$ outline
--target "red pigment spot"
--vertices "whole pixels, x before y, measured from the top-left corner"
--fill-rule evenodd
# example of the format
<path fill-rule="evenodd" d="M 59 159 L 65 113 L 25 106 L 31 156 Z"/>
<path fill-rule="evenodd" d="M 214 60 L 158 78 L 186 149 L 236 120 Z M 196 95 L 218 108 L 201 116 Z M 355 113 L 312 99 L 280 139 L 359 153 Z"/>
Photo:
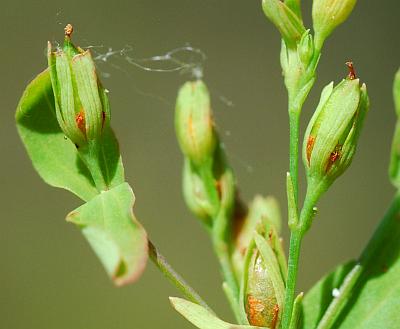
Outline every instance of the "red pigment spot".
<path fill-rule="evenodd" d="M 278 304 L 276 304 L 273 309 L 273 318 L 271 324 L 271 329 L 275 329 L 277 324 L 278 318 L 279 313 L 280 309 Z"/>
<path fill-rule="evenodd" d="M 221 180 L 220 182 L 219 180 L 215 182 L 215 186 L 217 190 L 219 198 L 220 200 L 222 197 L 222 185 Z"/>
<path fill-rule="evenodd" d="M 271 241 L 272 243 L 273 233 L 272 229 L 271 229 L 268 234 L 269 239 L 270 243 Z"/>
<path fill-rule="evenodd" d="M 332 163 L 336 161 L 340 156 L 340 153 L 337 151 L 333 151 L 335 152 L 332 152 L 330 156 L 330 160 Z"/>
<path fill-rule="evenodd" d="M 247 299 L 247 312 L 249 323 L 254 326 L 261 326 L 261 327 L 265 325 L 262 313 L 263 312 L 265 307 L 264 306 L 260 300 L 251 295 L 249 295 Z"/>
<path fill-rule="evenodd" d="M 84 134 L 86 133 L 85 124 L 85 115 L 82 109 L 76 116 L 75 120 L 78 127 Z"/>
<path fill-rule="evenodd" d="M 306 150 L 307 162 L 308 160 L 308 165 L 310 165 L 311 154 L 315 143 L 315 137 L 311 136 L 309 136 L 307 143 Z"/>
<path fill-rule="evenodd" d="M 330 154 L 329 160 L 327 165 L 326 172 L 328 172 L 331 168 L 334 163 L 340 158 L 341 154 L 340 155 L 341 147 L 342 146 L 336 146 L 335 150 Z"/>

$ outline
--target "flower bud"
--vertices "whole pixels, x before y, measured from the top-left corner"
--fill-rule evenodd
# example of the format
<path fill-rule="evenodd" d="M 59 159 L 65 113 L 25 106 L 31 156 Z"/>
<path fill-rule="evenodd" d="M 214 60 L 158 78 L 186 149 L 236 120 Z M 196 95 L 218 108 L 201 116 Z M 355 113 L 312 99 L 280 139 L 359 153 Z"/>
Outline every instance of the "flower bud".
<path fill-rule="evenodd" d="M 316 44 L 318 49 L 321 49 L 324 41 L 332 32 L 335 28 L 346 20 L 352 11 L 355 5 L 357 0 L 313 0 L 313 6 L 312 11 L 313 25 L 315 33 Z"/>
<path fill-rule="evenodd" d="M 90 141 L 98 139 L 100 137 L 105 126 L 109 124 L 110 114 L 108 99 L 105 89 L 101 85 L 98 79 L 94 63 L 90 53 L 74 46 L 70 39 L 72 32 L 72 25 L 67 25 L 65 32 L 65 39 L 63 49 L 58 49 L 54 52 L 49 41 L 48 46 L 48 61 L 55 100 L 56 116 L 59 124 L 64 133 L 78 147 L 85 145 Z"/>
<path fill-rule="evenodd" d="M 301 38 L 305 30 L 304 26 L 300 18 L 283 2 L 279 0 L 263 0 L 262 5 L 265 14 L 272 23 L 276 26 L 285 42 L 288 48 L 295 48 L 297 43 Z"/>
<path fill-rule="evenodd" d="M 310 63 L 313 58 L 314 52 L 314 46 L 313 39 L 309 32 L 309 30 L 307 30 L 303 35 L 298 45 L 298 53 L 300 60 L 304 67 L 308 67 Z"/>
<path fill-rule="evenodd" d="M 209 199 L 204 183 L 199 175 L 193 170 L 191 162 L 186 158 L 184 162 L 183 175 L 183 193 L 185 201 L 189 209 L 198 217 L 202 220 L 208 225 L 212 224 L 211 223 L 211 216 L 215 213 L 215 209 Z"/>
<path fill-rule="evenodd" d="M 177 138 L 182 151 L 191 161 L 197 165 L 203 164 L 207 160 L 212 158 L 217 142 L 217 136 L 213 125 L 209 93 L 205 84 L 200 80 L 196 81 L 188 82 L 183 85 L 178 94 L 175 115 L 175 126 Z"/>
<path fill-rule="evenodd" d="M 313 183 L 322 183 L 326 188 L 339 176 L 347 169 L 351 162 L 355 152 L 358 139 L 366 113 L 369 107 L 369 101 L 365 84 L 359 87 L 359 80 L 355 78 L 355 74 L 351 63 L 348 63 L 350 69 L 350 75 L 334 88 L 332 83 L 325 87 L 322 92 L 319 104 L 308 126 L 305 136 L 303 147 L 303 159 L 309 180 L 311 179 Z"/>

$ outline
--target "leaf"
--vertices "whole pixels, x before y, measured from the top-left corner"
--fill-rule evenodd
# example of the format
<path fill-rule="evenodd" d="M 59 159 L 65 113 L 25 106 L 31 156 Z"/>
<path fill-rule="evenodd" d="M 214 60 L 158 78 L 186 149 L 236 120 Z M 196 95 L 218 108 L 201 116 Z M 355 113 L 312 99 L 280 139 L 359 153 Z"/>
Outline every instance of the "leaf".
<path fill-rule="evenodd" d="M 145 267 L 148 255 L 147 234 L 135 217 L 132 211 L 134 203 L 134 195 L 128 183 L 124 183 L 110 190 L 102 192 L 85 204 L 68 214 L 66 220 L 80 226 L 84 235 L 100 259 L 109 275 L 117 285 L 123 285 L 135 281 L 141 274 Z"/>
<path fill-rule="evenodd" d="M 309 328 L 315 328 L 325 312 L 333 298 L 332 293 L 334 288 L 339 288 L 345 277 L 351 270 L 355 263 L 356 262 L 350 262 L 346 264 L 338 266 L 334 271 L 324 277 L 314 285 L 312 289 L 308 292 L 303 300 L 303 324 L 300 328 L 308 329 Z"/>
<path fill-rule="evenodd" d="M 16 117 L 18 131 L 35 169 L 47 184 L 66 189 L 87 201 L 98 194 L 90 174 L 78 156 L 76 149 L 72 142 L 66 139 L 57 122 L 54 106 L 54 99 L 49 72 L 45 70 L 36 77 L 27 87 L 22 96 L 17 108 Z M 110 129 L 103 134 L 103 149 L 107 156 L 107 171 L 111 187 L 121 184 L 124 180 L 122 163 L 119 155 L 118 144 L 113 133 Z M 99 164 L 104 167 L 103 161 Z"/>
<path fill-rule="evenodd" d="M 349 329 L 378 329 L 382 328 L 389 329 L 397 329 L 400 322 L 400 256 L 400 197 L 398 194 L 361 256 L 357 266 L 362 269 L 358 280 L 343 309 L 332 328 Z M 326 288 L 319 283 L 307 295 L 304 302 L 304 310 L 305 320 L 303 328 L 314 328 L 332 299 L 328 294 L 331 289 L 339 287 L 344 277 L 354 266 L 348 264 L 338 268 L 335 272 L 331 273 L 328 278 L 333 278 L 334 284 L 327 283 Z M 317 298 L 320 293 L 325 293 L 325 299 Z M 326 282 L 326 278 L 321 281 Z"/>
<path fill-rule="evenodd" d="M 177 311 L 198 328 L 203 329 L 261 329 L 261 327 L 257 327 L 244 325 L 237 325 L 228 323 L 220 319 L 210 312 L 201 306 L 183 299 L 174 297 L 170 297 L 171 304 Z"/>

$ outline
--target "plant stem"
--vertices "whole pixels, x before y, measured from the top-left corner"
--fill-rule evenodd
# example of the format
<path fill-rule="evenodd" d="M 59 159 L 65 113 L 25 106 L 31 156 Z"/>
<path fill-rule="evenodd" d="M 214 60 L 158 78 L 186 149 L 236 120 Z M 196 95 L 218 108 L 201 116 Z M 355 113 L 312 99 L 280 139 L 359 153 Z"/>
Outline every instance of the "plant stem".
<path fill-rule="evenodd" d="M 296 209 L 298 202 L 298 169 L 299 147 L 299 123 L 300 111 L 297 109 L 293 109 L 289 101 L 289 126 L 290 130 L 289 151 L 289 170 L 291 177 L 293 185 L 295 201 L 296 201 Z"/>
<path fill-rule="evenodd" d="M 299 230 L 291 231 L 288 265 L 288 272 L 285 295 L 284 309 L 282 319 L 282 328 L 288 328 L 289 326 L 293 307 L 297 276 L 300 251 L 302 237 Z M 300 111 L 292 106 L 291 100 L 289 98 L 289 127 L 290 131 L 289 144 L 289 170 L 292 182 L 294 198 L 295 200 L 295 211 L 298 212 L 298 168 L 299 146 L 299 123 Z"/>
<path fill-rule="evenodd" d="M 149 254 L 150 258 L 156 266 L 172 284 L 176 286 L 182 293 L 187 299 L 204 307 L 208 310 L 214 313 L 204 300 L 200 296 L 179 274 L 175 271 L 165 258 L 158 250 L 150 240 L 148 244 L 149 248 Z"/>
<path fill-rule="evenodd" d="M 301 244 L 303 238 L 307 230 L 311 226 L 311 221 L 314 215 L 314 207 L 323 189 L 323 184 L 315 186 L 311 183 L 308 187 L 304 203 L 300 216 L 298 226 L 291 232 L 289 252 L 288 269 L 288 273 L 285 294 L 284 312 L 282 318 L 282 328 L 288 328 L 291 320 L 295 295 L 296 286 Z"/>
<path fill-rule="evenodd" d="M 225 281 L 230 289 L 235 300 L 236 304 L 238 304 L 239 289 L 234 272 L 232 264 L 230 255 L 228 242 L 226 240 L 226 229 L 228 222 L 228 218 L 226 213 L 223 208 L 218 215 L 214 220 L 214 226 L 212 230 L 212 239 L 214 250 L 220 264 L 221 269 L 223 277 Z M 235 313 L 237 311 L 233 310 Z"/>
<path fill-rule="evenodd" d="M 295 292 L 297 277 L 299 260 L 301 243 L 302 239 L 301 232 L 297 230 L 291 233 L 290 242 L 289 256 L 288 263 L 288 273 L 285 294 L 285 298 L 283 314 L 282 319 L 282 328 L 288 328 L 290 323 L 293 307 Z"/>
<path fill-rule="evenodd" d="M 328 329 L 332 328 L 336 320 L 346 305 L 355 288 L 360 281 L 362 275 L 370 262 L 376 258 L 376 253 L 382 248 L 382 244 L 384 244 L 388 235 L 395 229 L 396 223 L 400 209 L 400 194 L 397 193 L 384 217 L 378 226 L 372 238 L 363 252 L 358 262 L 345 278 L 339 290 L 339 296 L 333 299 L 318 325 L 317 329 Z"/>

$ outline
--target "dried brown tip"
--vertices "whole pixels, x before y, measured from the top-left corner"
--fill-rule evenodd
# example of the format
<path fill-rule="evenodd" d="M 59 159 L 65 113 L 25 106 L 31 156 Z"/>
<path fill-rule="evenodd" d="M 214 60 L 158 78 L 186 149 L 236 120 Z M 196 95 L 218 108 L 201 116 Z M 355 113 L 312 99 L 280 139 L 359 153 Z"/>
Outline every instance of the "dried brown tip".
<path fill-rule="evenodd" d="M 73 26 L 71 24 L 67 24 L 65 28 L 64 27 L 65 36 L 67 37 L 71 37 L 71 36 L 73 32 Z"/>
<path fill-rule="evenodd" d="M 345 63 L 349 70 L 348 78 L 351 80 L 352 80 L 356 79 L 356 74 L 353 63 L 352 61 L 349 61 Z"/>

